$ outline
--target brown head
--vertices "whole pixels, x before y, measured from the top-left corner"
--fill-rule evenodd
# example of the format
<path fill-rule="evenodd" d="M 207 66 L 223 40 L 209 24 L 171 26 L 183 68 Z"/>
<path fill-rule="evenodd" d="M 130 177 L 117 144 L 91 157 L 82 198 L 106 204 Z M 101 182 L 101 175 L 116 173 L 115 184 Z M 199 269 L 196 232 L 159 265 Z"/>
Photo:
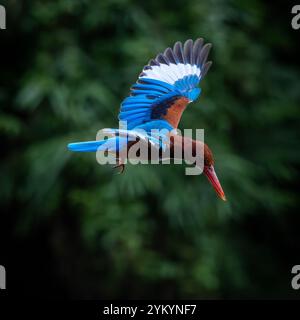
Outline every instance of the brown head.
<path fill-rule="evenodd" d="M 203 172 L 206 176 L 218 195 L 222 200 L 226 201 L 226 198 L 224 192 L 214 169 L 214 160 L 212 152 L 209 147 L 205 144 L 204 145 L 204 167 Z"/>
<path fill-rule="evenodd" d="M 226 202 L 226 198 L 223 190 L 214 169 L 214 161 L 212 152 L 208 146 L 204 143 L 204 165 L 203 172 L 206 176 L 214 188 L 219 197 Z M 180 135 L 176 134 L 174 135 L 170 135 L 171 142 L 170 153 L 170 157 L 174 159 L 174 151 L 175 147 L 181 148 L 182 152 L 182 157 L 188 157 L 189 153 L 186 155 L 184 152 L 184 150 L 192 148 L 194 154 L 196 154 L 198 146 L 202 151 L 203 145 L 203 141 L 194 140 L 189 137 L 184 137 Z M 194 161 L 193 157 L 189 160 Z"/>

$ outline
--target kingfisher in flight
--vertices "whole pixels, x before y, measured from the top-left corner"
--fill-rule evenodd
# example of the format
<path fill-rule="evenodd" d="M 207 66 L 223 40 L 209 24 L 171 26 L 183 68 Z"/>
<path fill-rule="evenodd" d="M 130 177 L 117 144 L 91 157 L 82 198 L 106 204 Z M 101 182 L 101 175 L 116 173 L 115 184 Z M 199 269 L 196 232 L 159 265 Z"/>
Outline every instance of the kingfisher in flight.
<path fill-rule="evenodd" d="M 171 160 L 179 157 L 175 150 L 179 146 L 183 152 L 178 155 L 183 159 L 186 148 L 192 149 L 192 154 L 199 146 L 203 151 L 202 156 L 203 172 L 211 183 L 217 194 L 222 200 L 226 201 L 225 195 L 214 168 L 214 160 L 212 152 L 208 146 L 201 141 L 179 135 L 176 131 L 182 115 L 188 104 L 196 100 L 201 94 L 200 82 L 206 75 L 212 63 L 207 60 L 212 45 L 203 41 L 202 37 L 194 41 L 190 39 L 183 44 L 179 41 L 171 48 L 167 48 L 164 52 L 157 55 L 155 59 L 151 59 L 141 72 L 136 83 L 130 89 L 130 94 L 121 104 L 118 119 L 127 125 L 125 129 L 103 129 L 102 133 L 107 135 L 108 139 L 72 143 L 68 144 L 69 150 L 80 152 L 108 152 L 114 154 L 118 168 L 123 172 L 125 166 L 124 162 L 130 148 L 138 142 L 143 141 L 151 147 L 156 147 L 159 151 L 159 159 L 163 161 L 165 151 L 168 150 L 168 156 Z M 159 135 L 150 134 L 158 129 Z M 191 159 L 196 167 L 195 158 Z"/>

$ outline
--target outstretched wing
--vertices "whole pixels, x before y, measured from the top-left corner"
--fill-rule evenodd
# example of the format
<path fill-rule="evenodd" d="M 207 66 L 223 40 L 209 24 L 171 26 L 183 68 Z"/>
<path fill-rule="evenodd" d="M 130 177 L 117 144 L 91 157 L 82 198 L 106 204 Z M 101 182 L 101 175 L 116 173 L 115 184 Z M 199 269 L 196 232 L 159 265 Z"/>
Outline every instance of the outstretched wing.
<path fill-rule="evenodd" d="M 131 94 L 121 103 L 121 107 L 118 120 L 127 121 L 127 128 L 132 129 L 151 121 L 156 120 L 166 120 L 173 128 L 177 128 L 179 122 L 182 114 L 188 103 L 197 99 L 202 90 L 198 87 L 200 81 L 206 74 L 212 62 L 206 62 L 212 44 L 205 44 L 201 37 L 194 42 L 190 39 L 185 42 L 183 46 L 181 42 L 176 42 L 173 49 L 168 48 L 145 66 L 137 81 L 131 88 Z"/>

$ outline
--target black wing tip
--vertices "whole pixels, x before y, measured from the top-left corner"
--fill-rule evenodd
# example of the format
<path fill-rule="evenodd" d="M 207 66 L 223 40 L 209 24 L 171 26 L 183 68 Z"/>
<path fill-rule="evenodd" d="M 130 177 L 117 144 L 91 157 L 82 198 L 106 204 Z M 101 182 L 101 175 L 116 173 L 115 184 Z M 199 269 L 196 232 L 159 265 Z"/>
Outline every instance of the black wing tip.
<path fill-rule="evenodd" d="M 164 55 L 168 55 L 173 54 L 177 63 L 185 63 L 196 64 L 201 68 L 205 63 L 208 57 L 208 55 L 212 47 L 212 43 L 205 43 L 204 38 L 200 37 L 194 41 L 191 39 L 187 39 L 184 44 L 180 41 L 178 41 L 174 44 L 173 49 L 167 48 L 164 53 Z"/>
<path fill-rule="evenodd" d="M 162 64 L 169 65 L 169 60 L 164 54 L 160 53 L 160 55 L 159 53 L 155 59 L 158 63 Z"/>
<path fill-rule="evenodd" d="M 189 39 L 185 41 L 184 46 L 184 53 L 186 62 L 191 63 L 189 64 L 193 64 L 193 40 L 191 39 Z"/>
<path fill-rule="evenodd" d="M 205 67 L 208 56 L 210 51 L 212 47 L 212 44 L 210 43 L 206 43 L 206 44 L 202 46 L 199 53 L 197 57 L 196 63 L 199 68 L 200 68 L 202 75 L 203 78 L 205 74 L 206 74 L 211 64 L 211 63 L 206 67 Z"/>
<path fill-rule="evenodd" d="M 168 65 L 172 64 L 183 63 L 183 64 L 188 63 L 193 65 L 197 65 L 201 70 L 202 79 L 206 75 L 212 63 L 211 60 L 207 66 L 206 62 L 210 51 L 212 47 L 212 43 L 205 43 L 204 38 L 200 37 L 195 40 L 187 39 L 184 43 L 180 41 L 176 41 L 172 48 L 170 47 L 166 48 L 163 53 L 158 54 L 155 59 L 151 59 L 148 63 L 144 68 L 143 71 L 150 69 L 155 66 L 158 66 L 162 64 Z"/>
<path fill-rule="evenodd" d="M 163 55 L 167 58 L 170 63 L 176 64 L 176 61 L 173 50 L 169 47 L 166 49 L 165 50 Z"/>
<path fill-rule="evenodd" d="M 201 74 L 202 78 L 206 75 L 210 68 L 213 63 L 212 61 L 207 61 L 209 62 L 206 62 L 201 71 Z"/>
<path fill-rule="evenodd" d="M 174 44 L 173 51 L 173 52 L 177 62 L 181 63 L 185 63 L 185 59 L 184 55 L 183 50 L 182 42 L 178 41 Z"/>

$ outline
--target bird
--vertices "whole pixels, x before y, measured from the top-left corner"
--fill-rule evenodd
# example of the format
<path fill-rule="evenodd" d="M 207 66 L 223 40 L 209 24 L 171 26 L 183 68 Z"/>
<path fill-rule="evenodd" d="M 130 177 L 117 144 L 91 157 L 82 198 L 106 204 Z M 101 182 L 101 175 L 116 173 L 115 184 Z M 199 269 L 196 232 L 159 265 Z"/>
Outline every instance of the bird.
<path fill-rule="evenodd" d="M 139 75 L 137 81 L 130 89 L 130 94 L 122 101 L 118 118 L 127 125 L 118 129 L 103 129 L 102 133 L 107 135 L 107 139 L 92 141 L 69 143 L 68 150 L 79 152 L 101 152 L 113 154 L 117 164 L 114 168 L 119 168 L 121 174 L 125 167 L 125 160 L 131 147 L 142 141 L 149 147 L 153 147 L 159 150 L 159 160 L 163 160 L 167 149 L 169 159 L 175 159 L 175 149 L 181 146 L 182 153 L 178 154 L 180 159 L 184 156 L 184 152 L 188 147 L 194 152 L 199 146 L 203 151 L 203 172 L 213 187 L 216 193 L 222 200 L 226 201 L 226 197 L 214 168 L 215 163 L 212 151 L 204 142 L 187 137 L 178 134 L 178 125 L 187 106 L 201 95 L 200 82 L 206 75 L 212 64 L 212 61 L 207 61 L 212 44 L 205 42 L 203 38 L 199 38 L 194 41 L 188 38 L 184 43 L 177 41 L 173 47 L 169 47 L 148 62 Z M 160 134 L 154 135 L 150 133 L 157 130 Z"/>

